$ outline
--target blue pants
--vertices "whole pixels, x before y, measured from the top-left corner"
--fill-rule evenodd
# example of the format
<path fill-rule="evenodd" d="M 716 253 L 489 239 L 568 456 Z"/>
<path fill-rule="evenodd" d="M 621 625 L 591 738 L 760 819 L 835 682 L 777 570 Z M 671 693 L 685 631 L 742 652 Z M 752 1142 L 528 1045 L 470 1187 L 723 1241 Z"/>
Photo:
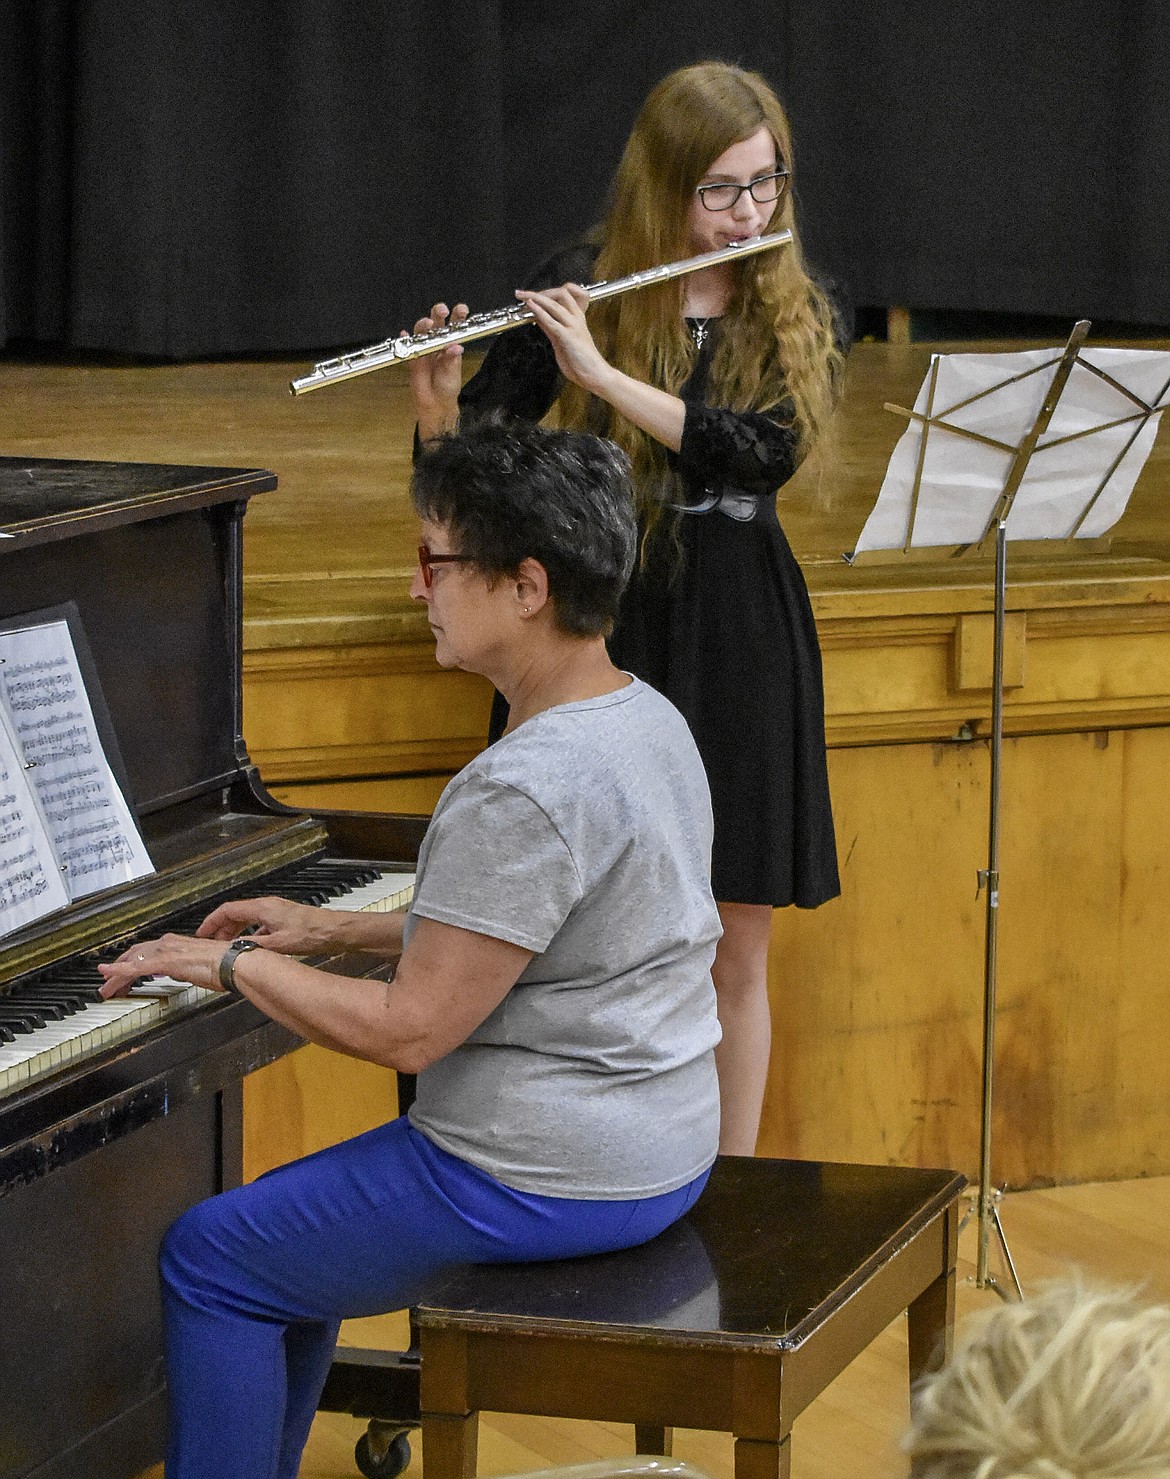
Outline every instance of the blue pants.
<path fill-rule="evenodd" d="M 417 1301 L 428 1278 L 444 1265 L 460 1262 L 536 1261 L 616 1250 L 644 1242 L 671 1224 L 693 1204 L 706 1181 L 706 1173 L 676 1192 L 641 1200 L 585 1201 L 532 1195 L 514 1190 L 438 1148 L 404 1118 L 278 1169 L 257 1181 L 202 1202 L 177 1219 L 164 1240 L 161 1259 L 170 1413 L 167 1479 L 294 1479 L 330 1363 L 341 1319 L 405 1308 Z"/>

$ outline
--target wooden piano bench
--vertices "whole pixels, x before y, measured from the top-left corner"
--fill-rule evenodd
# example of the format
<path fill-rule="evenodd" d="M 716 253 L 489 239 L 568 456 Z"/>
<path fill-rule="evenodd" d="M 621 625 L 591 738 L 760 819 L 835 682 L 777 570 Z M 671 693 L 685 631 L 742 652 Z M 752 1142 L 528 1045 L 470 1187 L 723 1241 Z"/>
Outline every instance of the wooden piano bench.
<path fill-rule="evenodd" d="M 958 1201 L 965 1179 L 948 1171 L 765 1159 L 720 1158 L 702 1198 L 685 1218 L 647 1245 L 611 1255 L 542 1264 L 463 1266 L 442 1277 L 416 1314 L 421 1356 L 421 1423 L 425 1479 L 473 1479 L 479 1410 L 632 1422 L 639 1453 L 669 1453 L 672 1426 L 734 1433 L 735 1479 L 775 1479 L 789 1474 L 789 1433 L 799 1413 L 903 1310 L 908 1312 L 910 1381 L 948 1351 L 953 1323 Z"/>

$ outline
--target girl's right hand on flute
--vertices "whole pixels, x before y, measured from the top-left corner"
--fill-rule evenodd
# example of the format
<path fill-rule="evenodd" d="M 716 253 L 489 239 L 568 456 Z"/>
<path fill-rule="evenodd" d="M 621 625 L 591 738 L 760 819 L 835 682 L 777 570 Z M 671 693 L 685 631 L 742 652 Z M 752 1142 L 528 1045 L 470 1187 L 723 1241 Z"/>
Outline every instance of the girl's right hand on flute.
<path fill-rule="evenodd" d="M 458 397 L 462 382 L 462 345 L 457 344 L 433 354 L 418 357 L 407 362 L 413 404 L 420 440 L 425 441 L 442 433 L 455 430 L 459 420 Z M 445 303 L 436 303 L 428 315 L 416 321 L 413 331 L 415 335 L 427 333 L 449 324 L 454 325 L 463 322 L 468 316 L 468 305 L 459 303 L 450 311 Z"/>
<path fill-rule="evenodd" d="M 610 367 L 596 346 L 586 320 L 586 312 L 589 302 L 588 290 L 578 284 L 567 283 L 561 286 L 540 291 L 519 288 L 515 295 L 533 314 L 536 322 L 552 343 L 558 367 L 566 379 L 595 394 L 604 395 L 603 384 L 612 374 Z"/>

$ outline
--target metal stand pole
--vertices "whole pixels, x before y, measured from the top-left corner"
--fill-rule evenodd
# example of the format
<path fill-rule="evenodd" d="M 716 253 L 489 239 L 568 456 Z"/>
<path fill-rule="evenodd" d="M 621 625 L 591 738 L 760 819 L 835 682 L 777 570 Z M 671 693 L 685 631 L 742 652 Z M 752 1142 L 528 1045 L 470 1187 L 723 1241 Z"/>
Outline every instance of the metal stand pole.
<path fill-rule="evenodd" d="M 978 1192 L 978 1245 L 976 1287 L 991 1288 L 1003 1298 L 1010 1296 L 988 1272 L 988 1254 L 991 1231 L 995 1230 L 1018 1299 L 1023 1295 L 998 1213 L 999 1192 L 991 1182 L 991 1156 L 997 968 L 1002 741 L 1003 733 L 1004 648 L 1006 613 L 1007 513 L 996 524 L 995 606 L 993 660 L 993 712 L 992 721 L 988 867 L 979 874 L 980 885 L 986 888 L 986 912 L 980 1176 Z"/>
<path fill-rule="evenodd" d="M 1000 1192 L 991 1184 L 991 1149 L 999 889 L 999 856 L 1006 594 L 1007 520 L 1031 459 L 1039 448 L 1092 324 L 1087 320 L 1078 320 L 1073 328 L 1031 427 L 1015 448 L 945 419 L 954 412 L 991 391 L 986 389 L 959 401 L 943 413 L 935 414 L 939 358 L 932 359 L 925 414 L 889 406 L 923 425 L 903 550 L 908 553 L 915 544 L 915 529 L 926 454 L 926 438 L 932 426 L 1015 453 L 1003 487 L 975 544 L 981 549 L 994 528 L 996 535 L 993 677 L 993 707 L 988 867 L 979 872 L 979 884 L 987 889 L 982 1074 L 982 1112 L 980 1174 L 976 1204 L 979 1238 L 976 1285 L 991 1288 L 1005 1299 L 1011 1297 L 988 1272 L 988 1246 L 994 1228 L 1017 1298 L 1023 1295 L 997 1210 Z M 1120 386 L 1116 387 L 1144 408 L 1143 426 L 1170 388 L 1169 381 L 1150 404 Z M 1120 463 L 1119 457 L 1086 506 L 1091 507 Z M 1034 372 L 1030 369 L 989 389 L 1001 390 Z M 1071 539 L 1081 528 L 1085 512 L 1067 538 Z M 1097 374 L 1105 373 L 1091 365 L 1087 367 Z"/>

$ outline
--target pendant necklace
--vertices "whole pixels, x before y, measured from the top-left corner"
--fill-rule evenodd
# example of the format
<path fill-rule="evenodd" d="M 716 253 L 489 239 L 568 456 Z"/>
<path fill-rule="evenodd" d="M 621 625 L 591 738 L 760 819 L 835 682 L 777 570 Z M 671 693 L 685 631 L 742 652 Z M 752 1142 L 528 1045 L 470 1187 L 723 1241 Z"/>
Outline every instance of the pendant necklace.
<path fill-rule="evenodd" d="M 701 350 L 710 332 L 708 328 L 711 316 L 709 315 L 701 319 L 691 319 L 689 325 L 693 340 L 697 349 Z"/>

